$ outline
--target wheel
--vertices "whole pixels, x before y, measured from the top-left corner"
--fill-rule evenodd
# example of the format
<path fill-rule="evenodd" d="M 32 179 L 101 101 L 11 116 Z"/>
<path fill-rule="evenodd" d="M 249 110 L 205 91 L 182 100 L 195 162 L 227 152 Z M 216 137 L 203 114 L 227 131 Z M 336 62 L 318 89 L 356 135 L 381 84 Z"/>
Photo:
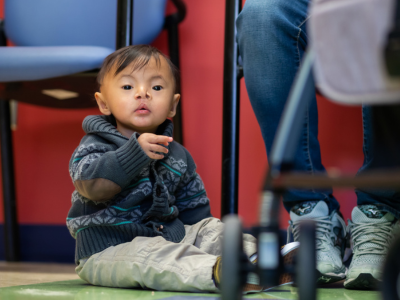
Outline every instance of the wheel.
<path fill-rule="evenodd" d="M 299 300 L 316 300 L 316 283 L 317 279 L 316 272 L 316 244 L 315 223 L 312 221 L 306 221 L 300 225 L 300 235 L 299 240 L 300 244 L 296 260 L 296 284 L 298 288 L 298 292 Z"/>
<path fill-rule="evenodd" d="M 399 256 L 400 250 L 400 236 L 398 236 L 393 242 L 388 252 L 386 260 L 384 265 L 382 283 L 381 287 L 382 297 L 385 300 L 396 300 L 400 299 L 400 260 Z"/>
<path fill-rule="evenodd" d="M 242 227 L 241 222 L 238 217 L 234 215 L 231 215 L 224 218 L 225 227 L 222 248 L 222 267 L 221 290 L 221 300 L 237 300 L 242 299 L 243 276 L 241 262 L 242 258 L 243 248 Z"/>

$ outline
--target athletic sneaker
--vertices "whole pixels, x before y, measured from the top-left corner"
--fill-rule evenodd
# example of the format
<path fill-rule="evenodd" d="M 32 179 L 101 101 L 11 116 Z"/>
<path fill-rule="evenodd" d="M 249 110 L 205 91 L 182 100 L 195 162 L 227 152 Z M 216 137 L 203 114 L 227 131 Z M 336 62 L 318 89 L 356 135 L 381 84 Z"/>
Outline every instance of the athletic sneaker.
<path fill-rule="evenodd" d="M 300 243 L 298 242 L 293 242 L 286 244 L 281 250 L 281 254 L 283 258 L 283 262 L 284 266 L 290 265 L 293 266 L 295 257 L 296 257 Z M 279 282 L 279 286 L 283 285 L 292 284 L 293 284 L 293 274 L 285 273 L 280 276 Z"/>
<path fill-rule="evenodd" d="M 283 262 L 284 266 L 293 265 L 294 263 L 294 258 L 297 254 L 298 249 L 300 244 L 299 242 L 293 242 L 289 243 L 282 247 L 281 251 L 280 251 L 283 258 Z M 257 274 L 250 272 L 247 277 L 247 283 L 243 290 L 245 294 L 252 292 L 260 292 L 257 290 L 260 286 L 259 278 Z M 279 282 L 277 286 L 267 286 L 261 288 L 264 292 L 277 287 L 290 284 L 293 284 L 293 274 L 285 273 L 280 275 Z M 252 264 L 257 262 L 257 257 L 255 253 L 255 258 L 251 260 Z"/>
<path fill-rule="evenodd" d="M 343 287 L 350 289 L 376 289 L 382 277 L 382 271 L 384 260 L 394 233 L 397 229 L 396 218 L 389 212 L 380 211 L 375 205 L 362 205 L 354 208 L 352 212 L 352 221 L 348 221 L 348 230 L 351 236 L 351 243 L 353 251 L 353 257 L 347 274 L 347 278 Z"/>
<path fill-rule="evenodd" d="M 346 244 L 345 240 L 346 236 L 346 226 L 344 220 L 336 210 L 329 215 L 329 210 L 325 201 L 308 201 L 297 205 L 292 208 L 290 212 L 290 218 L 288 232 L 288 240 L 289 238 L 289 231 L 291 228 L 295 242 L 299 240 L 299 224 L 304 220 L 313 219 L 316 223 L 316 229 L 317 271 L 317 284 L 324 284 L 339 281 L 345 279 L 346 268 L 343 264 L 342 260 Z"/>

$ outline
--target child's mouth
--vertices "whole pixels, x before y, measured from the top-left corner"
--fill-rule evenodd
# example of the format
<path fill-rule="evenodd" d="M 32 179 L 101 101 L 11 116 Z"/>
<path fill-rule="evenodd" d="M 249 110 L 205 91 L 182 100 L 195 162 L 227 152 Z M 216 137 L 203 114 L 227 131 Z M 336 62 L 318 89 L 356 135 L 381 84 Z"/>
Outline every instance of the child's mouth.
<path fill-rule="evenodd" d="M 137 109 L 135 111 L 136 113 L 143 114 L 150 113 L 150 111 L 147 106 L 146 104 L 142 103 L 141 103 Z"/>

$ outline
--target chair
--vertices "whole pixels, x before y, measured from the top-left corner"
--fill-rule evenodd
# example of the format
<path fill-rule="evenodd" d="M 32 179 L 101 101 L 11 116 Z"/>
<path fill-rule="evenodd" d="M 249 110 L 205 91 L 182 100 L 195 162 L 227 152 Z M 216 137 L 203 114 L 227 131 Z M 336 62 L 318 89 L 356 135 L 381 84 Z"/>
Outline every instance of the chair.
<path fill-rule="evenodd" d="M 354 177 L 322 176 L 313 176 L 302 174 L 290 174 L 290 166 L 298 138 L 300 125 L 306 108 L 316 87 L 319 92 L 332 101 L 347 105 L 359 105 L 363 104 L 380 106 L 374 113 L 374 122 L 381 118 L 382 105 L 391 105 L 400 103 L 399 61 L 400 57 L 396 44 L 399 40 L 398 36 L 393 37 L 393 33 L 399 32 L 400 11 L 396 17 L 396 22 L 393 22 L 392 7 L 398 0 L 389 0 L 382 4 L 374 0 L 343 2 L 330 6 L 333 2 L 327 1 L 315 0 L 310 7 L 311 17 L 309 23 L 310 44 L 306 53 L 287 102 L 281 119 L 271 153 L 269 178 L 270 188 L 305 187 L 322 188 L 332 186 L 368 188 L 400 188 L 400 170 L 394 168 L 390 171 L 367 174 Z M 348 28 L 347 34 L 343 33 L 342 28 Z M 385 106 L 392 110 L 398 109 Z"/>
<path fill-rule="evenodd" d="M 380 6 L 370 0 L 370 6 L 365 8 L 364 14 L 370 13 L 376 10 L 384 21 L 380 22 L 378 32 L 374 25 L 363 32 L 352 42 L 359 42 L 361 38 L 368 39 L 365 33 L 374 32 L 374 40 L 369 42 L 376 44 L 373 48 L 364 46 L 359 52 L 370 56 L 375 55 L 374 61 L 369 64 L 369 69 L 364 71 L 361 77 L 356 75 L 351 78 L 358 80 L 346 80 L 344 76 L 338 76 L 340 65 L 329 60 L 329 56 L 347 55 L 343 47 L 349 46 L 349 40 L 341 41 L 341 51 L 336 51 L 337 39 L 330 39 L 331 43 L 327 44 L 328 39 L 319 42 L 315 39 L 310 41 L 311 47 L 303 61 L 303 66 L 297 77 L 298 85 L 292 87 L 292 94 L 288 101 L 279 129 L 280 137 L 276 138 L 269 160 L 270 165 L 277 165 L 278 173 L 281 166 L 290 165 L 293 150 L 296 146 L 296 141 L 291 137 L 298 137 L 292 128 L 302 128 L 298 125 L 304 116 L 296 110 L 307 106 L 306 101 L 301 102 L 300 98 L 307 99 L 307 93 L 320 93 L 336 102 L 350 104 L 373 103 L 380 99 L 380 103 L 395 103 L 399 101 L 399 80 L 391 79 L 389 75 L 398 77 L 400 73 L 400 58 L 398 44 L 400 33 L 400 28 L 396 27 L 386 36 L 390 29 L 392 17 L 389 10 L 397 0 L 386 0 L 384 6 Z M 235 21 L 241 9 L 241 0 L 226 1 L 224 62 L 223 117 L 222 185 L 221 214 L 237 214 L 238 210 L 238 186 L 239 102 L 240 88 L 239 81 L 243 75 L 236 39 Z M 345 32 L 337 20 L 331 19 L 329 28 L 336 31 L 336 35 Z M 322 36 L 328 36 L 326 32 L 321 32 L 323 27 L 314 25 L 310 28 L 314 35 Z M 354 56 L 353 59 L 359 65 L 365 63 L 365 56 Z M 350 27 L 355 24 L 354 17 L 348 14 L 346 24 Z M 327 21 L 320 15 L 315 18 L 311 18 L 310 23 L 316 20 L 321 24 Z M 396 10 L 396 24 L 400 24 L 400 7 L 398 4 Z M 316 0 L 313 10 L 326 9 Z M 296 98 L 298 102 L 289 109 L 290 103 L 292 98 Z M 317 91 L 314 85 L 313 68 L 317 78 Z M 322 48 L 318 50 L 319 56 L 314 58 L 314 47 Z M 367 74 L 374 74 L 373 80 L 377 82 L 373 84 Z M 345 82 L 345 89 L 341 90 L 336 87 Z M 349 71 L 350 62 L 341 72 Z M 330 65 L 321 64 L 321 58 L 326 62 L 330 61 Z M 336 6 L 340 9 L 345 2 Z M 300 120 L 294 119 L 294 115 L 299 116 Z M 365 88 L 364 93 L 359 92 L 361 88 Z M 357 86 L 359 91 L 350 89 Z M 336 69 L 335 73 L 330 72 L 331 69 Z M 333 82 L 337 78 L 342 82 Z M 357 17 L 361 12 L 354 12 Z M 357 6 L 356 1 L 350 5 Z M 383 73 L 385 68 L 389 74 Z M 285 184 L 278 179 L 279 184 Z M 387 45 L 383 44 L 387 38 Z M 360 86 L 363 81 L 364 85 Z"/>
<path fill-rule="evenodd" d="M 173 63 L 179 67 L 178 38 L 177 24 L 183 20 L 186 11 L 184 3 L 180 0 L 172 0 L 178 11 L 166 17 L 165 12 L 167 0 L 110 0 L 106 1 L 86 0 L 39 0 L 35 1 L 13 0 L 5 0 L 5 21 L 0 23 L 0 45 L 6 46 L 6 39 L 10 40 L 16 47 L 0 47 L 0 101 L 0 126 L 3 185 L 6 261 L 18 261 L 18 235 L 16 213 L 12 145 L 10 126 L 10 105 L 8 100 L 12 99 L 36 105 L 63 109 L 95 107 L 96 103 L 86 95 L 93 94 L 96 84 L 96 75 L 105 57 L 117 48 L 133 44 L 150 44 L 165 27 L 168 31 L 170 55 Z M 176 123 L 175 140 L 181 140 L 180 113 L 179 109 Z"/>
<path fill-rule="evenodd" d="M 311 5 L 308 28 L 310 43 L 293 85 L 279 124 L 269 159 L 269 169 L 264 186 L 262 203 L 271 209 L 262 217 L 270 224 L 278 224 L 279 208 L 278 204 L 283 193 L 289 188 L 321 188 L 340 187 L 344 188 L 400 190 L 400 161 L 396 152 L 400 146 L 400 136 L 398 131 L 393 130 L 396 125 L 387 131 L 385 127 L 392 122 L 398 126 L 400 118 L 400 65 L 399 38 L 400 22 L 400 2 L 396 0 L 378 1 L 374 0 L 358 1 L 332 1 L 314 0 Z M 372 119 L 375 142 L 379 142 L 379 149 L 374 149 L 374 154 L 379 160 L 380 168 L 363 172 L 356 176 L 337 174 L 326 174 L 314 175 L 290 172 L 300 134 L 304 113 L 316 89 L 330 100 L 346 105 L 372 105 Z M 315 298 L 315 293 L 309 289 L 307 299 Z M 395 15 L 391 12 L 397 6 Z"/>
<path fill-rule="evenodd" d="M 282 194 L 289 188 L 316 188 L 345 187 L 371 189 L 378 188 L 400 190 L 400 161 L 397 154 L 389 147 L 399 150 L 400 138 L 398 131 L 388 137 L 390 141 L 386 152 L 374 153 L 381 156 L 390 155 L 395 162 L 393 165 L 387 164 L 387 169 L 375 170 L 355 176 L 341 176 L 337 174 L 314 175 L 291 172 L 291 167 L 298 143 L 306 109 L 316 90 L 329 99 L 347 105 L 365 104 L 374 105 L 373 120 L 380 125 L 385 123 L 385 114 L 390 113 L 399 125 L 400 115 L 400 47 L 400 4 L 398 0 L 333 1 L 321 0 L 314 0 L 311 6 L 308 33 L 310 37 L 310 43 L 293 85 L 282 115 L 269 157 L 269 169 L 266 177 L 261 200 L 260 225 L 258 229 L 258 261 L 266 258 L 270 265 L 258 266 L 257 270 L 262 285 L 274 285 L 271 279 L 278 278 L 282 271 L 282 264 L 279 253 L 279 204 Z M 223 180 L 222 214 L 237 214 L 237 174 L 237 149 L 234 141 L 238 139 L 238 80 L 240 76 L 240 68 L 235 37 L 234 21 L 238 14 L 241 0 L 227 1 L 224 82 L 224 131 L 229 137 L 224 137 L 223 152 L 223 163 L 229 167 L 229 178 Z M 316 279 L 312 273 L 307 271 L 302 274 L 302 270 L 314 270 L 315 253 L 310 256 L 313 241 L 312 236 L 315 229 L 311 224 L 306 235 L 302 234 L 306 239 L 300 242 L 299 255 L 297 273 L 300 299 L 315 299 Z M 225 219 L 230 222 L 226 228 L 225 237 L 226 253 L 231 252 L 240 255 L 238 243 L 234 244 L 234 239 L 241 230 L 240 221 L 234 217 Z M 240 271 L 244 270 L 244 263 L 231 262 L 229 283 L 235 282 Z M 398 263 L 391 273 L 392 278 L 398 278 L 400 267 L 397 259 L 400 240 L 398 238 L 396 251 L 392 251 L 391 261 Z M 222 289 L 222 299 L 237 298 L 240 287 L 233 293 L 229 290 Z M 398 290 L 394 292 L 395 286 L 394 281 L 383 284 L 398 298 Z M 278 261 L 274 263 L 269 257 L 276 257 Z M 382 129 L 380 135 L 387 134 Z M 232 253 L 225 256 L 234 257 Z M 232 238 L 229 243 L 227 237 Z M 233 270 L 232 265 L 238 268 Z"/>

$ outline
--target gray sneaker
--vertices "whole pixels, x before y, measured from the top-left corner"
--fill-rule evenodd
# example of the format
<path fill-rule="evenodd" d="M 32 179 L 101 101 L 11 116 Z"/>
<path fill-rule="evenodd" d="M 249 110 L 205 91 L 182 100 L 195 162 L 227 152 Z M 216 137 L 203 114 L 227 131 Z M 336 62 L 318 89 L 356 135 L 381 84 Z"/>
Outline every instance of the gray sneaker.
<path fill-rule="evenodd" d="M 350 289 L 376 289 L 382 278 L 382 271 L 384 260 L 394 233 L 397 229 L 395 217 L 391 213 L 381 211 L 374 205 L 362 205 L 354 208 L 352 212 L 352 221 L 348 221 L 348 230 L 351 236 L 351 242 L 353 253 L 353 258 L 348 271 L 344 287 Z"/>
<path fill-rule="evenodd" d="M 287 231 L 291 228 L 295 242 L 299 240 L 299 223 L 304 220 L 309 219 L 313 219 L 316 223 L 317 271 L 318 275 L 317 283 L 322 284 L 331 283 L 345 279 L 346 268 L 343 264 L 342 259 L 344 254 L 346 233 L 346 226 L 344 220 L 336 210 L 329 215 L 329 210 L 325 201 L 309 201 L 297 205 L 291 209 L 290 214 L 291 221 L 289 221 L 290 226 Z"/>

